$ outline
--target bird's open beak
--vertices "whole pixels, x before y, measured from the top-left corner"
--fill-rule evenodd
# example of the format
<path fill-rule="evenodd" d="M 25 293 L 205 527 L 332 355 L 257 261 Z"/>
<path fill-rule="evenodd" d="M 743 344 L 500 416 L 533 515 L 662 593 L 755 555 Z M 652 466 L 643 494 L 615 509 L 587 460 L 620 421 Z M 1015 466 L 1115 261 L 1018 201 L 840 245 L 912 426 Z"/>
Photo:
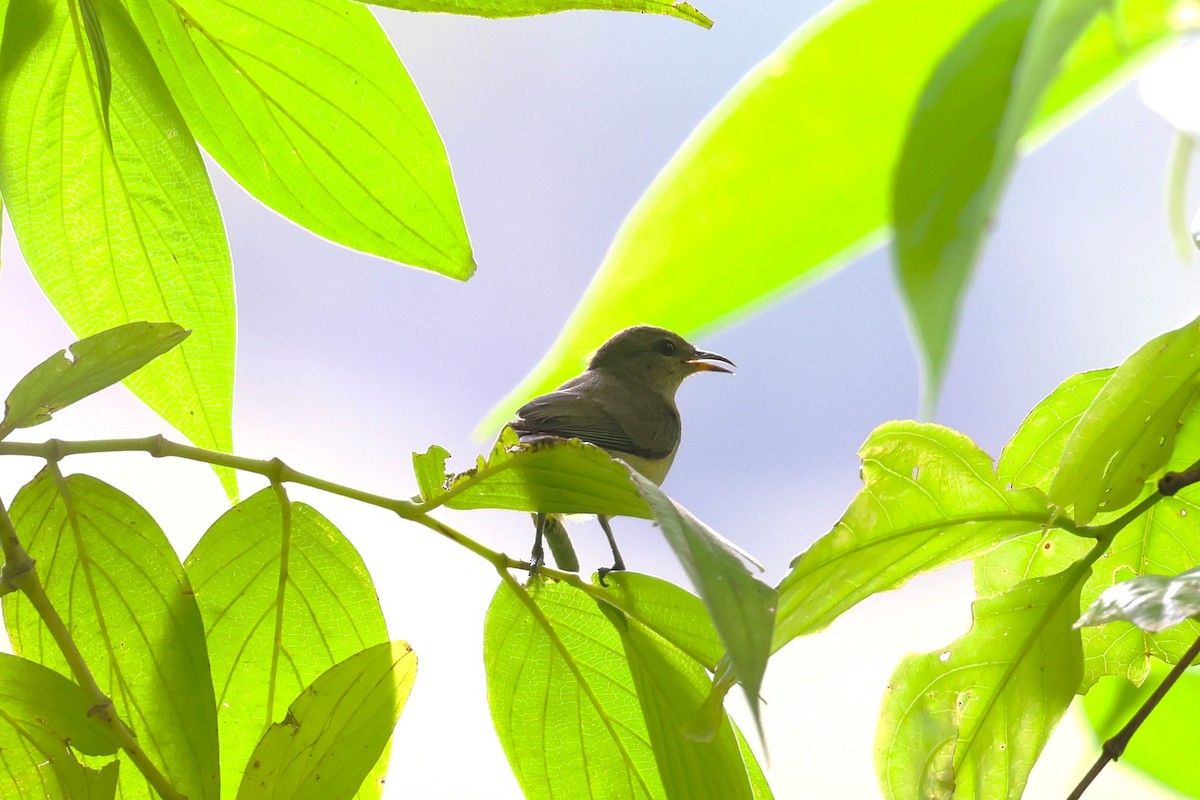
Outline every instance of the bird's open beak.
<path fill-rule="evenodd" d="M 718 364 L 708 362 L 716 361 L 723 362 L 732 366 L 736 366 L 732 361 L 721 355 L 709 352 L 697 350 L 694 354 L 693 358 L 685 362 L 692 366 L 695 371 L 714 371 L 732 374 L 733 370 L 727 368 Z"/>

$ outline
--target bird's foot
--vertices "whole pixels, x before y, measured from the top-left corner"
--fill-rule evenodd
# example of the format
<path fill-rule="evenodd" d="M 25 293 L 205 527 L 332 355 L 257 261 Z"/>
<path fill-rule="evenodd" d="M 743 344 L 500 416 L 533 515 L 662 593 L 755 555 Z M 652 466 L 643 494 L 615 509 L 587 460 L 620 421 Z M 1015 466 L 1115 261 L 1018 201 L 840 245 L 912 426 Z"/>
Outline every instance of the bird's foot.
<path fill-rule="evenodd" d="M 597 571 L 599 582 L 601 586 L 607 588 L 608 585 L 605 579 L 608 574 L 615 572 L 625 571 L 625 566 L 622 561 L 617 561 L 612 567 L 606 568 L 599 568 Z"/>

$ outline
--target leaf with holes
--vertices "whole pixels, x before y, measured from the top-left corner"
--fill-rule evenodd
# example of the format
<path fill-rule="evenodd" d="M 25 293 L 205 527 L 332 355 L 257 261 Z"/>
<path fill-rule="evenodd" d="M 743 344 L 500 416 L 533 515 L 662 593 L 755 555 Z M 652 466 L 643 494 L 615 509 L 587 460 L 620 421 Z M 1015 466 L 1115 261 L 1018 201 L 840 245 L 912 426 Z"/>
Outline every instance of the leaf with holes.
<path fill-rule="evenodd" d="M 0 424 L 0 439 L 16 428 L 30 427 L 48 421 L 53 413 L 123 379 L 184 340 L 191 333 L 172 323 L 135 322 L 104 331 L 70 345 L 71 358 L 66 358 L 66 351 L 60 351 L 36 367 L 18 382 L 6 400 L 4 417 Z"/>
<path fill-rule="evenodd" d="M 1192 533 L 1200 507 L 1185 491 L 1176 496 L 1163 498 L 1117 534 L 1105 556 L 1093 565 L 1093 573 L 1080 594 L 1084 606 L 1093 603 L 1107 587 L 1146 573 L 1174 574 L 1200 563 L 1200 544 Z M 1073 375 L 1032 410 L 1003 451 L 998 467 L 999 478 L 1020 486 L 1048 489 L 1056 478 L 1064 450 L 1078 424 L 1112 376 L 1113 369 Z M 1125 624 L 1085 628 L 1082 633 L 1085 657 L 1084 689 L 1104 675 L 1119 675 L 1140 684 L 1149 672 L 1152 658 L 1174 663 L 1200 633 L 1200 623 L 1188 622 L 1155 634 Z M 976 590 L 982 598 L 998 594 L 1029 578 L 1056 574 L 1084 555 L 1094 542 L 1053 528 L 1009 541 L 975 561 Z M 1178 434 L 1176 451 L 1166 468 L 1179 469 L 1189 465 L 1200 448 L 1200 414 L 1194 409 L 1186 415 Z M 1100 513 L 1095 522 L 1102 524 L 1120 516 L 1120 510 Z M 1143 487 L 1143 497 L 1154 490 L 1151 484 Z"/>
<path fill-rule="evenodd" d="M 448 451 L 436 445 L 423 454 L 412 454 L 422 500 L 430 507 L 441 505 L 456 509 L 496 508 L 521 511 L 555 513 L 592 513 L 650 518 L 651 510 L 631 481 L 629 470 L 599 447 L 576 440 L 548 440 L 531 444 L 521 444 L 513 430 L 505 428 L 487 458 L 480 456 L 473 469 L 454 475 L 444 474 Z"/>
<path fill-rule="evenodd" d="M 215 800 L 219 795 L 216 709 L 201 618 L 191 587 L 175 553 L 159 526 L 135 501 L 109 485 L 84 474 L 61 478 L 49 467 L 17 493 L 10 510 L 19 538 L 32 558 L 49 599 L 61 615 L 75 643 L 103 691 L 112 699 L 117 713 L 136 734 L 146 755 L 178 790 L 193 800 Z M 20 593 L 10 593 L 3 600 L 4 620 L 15 652 L 67 675 L 72 673 L 34 608 Z M 132 763 L 120 769 L 121 798 L 150 798 L 151 790 Z"/>
<path fill-rule="evenodd" d="M 222 515 L 202 537 L 184 563 L 205 624 L 217 702 L 222 764 L 221 781 L 223 796 L 234 796 L 265 726 L 283 719 L 289 702 L 328 669 L 356 653 L 389 640 L 376 591 L 360 555 L 336 527 L 312 507 L 302 503 L 282 504 L 274 489 L 260 491 Z M 386 753 L 357 796 L 360 800 L 381 797 Z"/>
<path fill-rule="evenodd" d="M 1026 581 L 1006 593 L 973 603 L 974 625 L 966 635 L 940 651 L 905 657 L 889 681 L 876 738 L 876 767 L 886 799 L 1019 798 L 1030 771 L 1055 726 L 1074 697 L 1082 672 L 1079 633 L 1070 626 L 1077 613 L 1079 590 L 1087 571 L 1077 566 L 1057 576 Z"/>
<path fill-rule="evenodd" d="M 780 602 L 774 644 L 776 650 L 795 637 L 817 632 L 857 603 L 875 593 L 896 588 L 913 577 L 977 555 L 1005 541 L 1045 526 L 1051 518 L 1045 496 L 1037 489 L 1010 489 L 995 475 L 990 457 L 959 432 L 935 425 L 908 421 L 886 423 L 874 431 L 860 449 L 864 485 L 836 526 L 792 562 L 792 570 L 780 584 Z"/>

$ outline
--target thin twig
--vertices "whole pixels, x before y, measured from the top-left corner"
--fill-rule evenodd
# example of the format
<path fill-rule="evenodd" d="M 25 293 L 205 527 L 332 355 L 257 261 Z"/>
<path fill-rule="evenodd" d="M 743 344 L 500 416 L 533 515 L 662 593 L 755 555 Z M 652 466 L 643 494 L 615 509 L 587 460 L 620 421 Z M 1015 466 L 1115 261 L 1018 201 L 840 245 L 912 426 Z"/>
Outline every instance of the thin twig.
<path fill-rule="evenodd" d="M 1146 719 L 1169 690 L 1200 653 L 1200 638 L 1197 639 L 1165 678 L 1120 731 L 1104 743 L 1100 756 L 1069 796 L 1067 800 L 1079 800 L 1085 791 L 1109 762 L 1118 760 L 1124 752 L 1132 736 Z"/>
<path fill-rule="evenodd" d="M 297 471 L 278 459 L 253 459 L 181 444 L 157 435 L 140 438 L 72 441 L 51 439 L 41 443 L 0 442 L 0 455 L 21 455 L 55 461 L 72 455 L 119 452 L 144 452 L 156 458 L 172 457 L 226 467 L 263 476 L 271 481 L 301 485 L 391 511 L 407 520 L 419 523 L 495 564 L 514 569 L 529 570 L 529 563 L 493 550 L 456 531 L 428 515 L 422 506 L 409 500 L 378 495 Z"/>

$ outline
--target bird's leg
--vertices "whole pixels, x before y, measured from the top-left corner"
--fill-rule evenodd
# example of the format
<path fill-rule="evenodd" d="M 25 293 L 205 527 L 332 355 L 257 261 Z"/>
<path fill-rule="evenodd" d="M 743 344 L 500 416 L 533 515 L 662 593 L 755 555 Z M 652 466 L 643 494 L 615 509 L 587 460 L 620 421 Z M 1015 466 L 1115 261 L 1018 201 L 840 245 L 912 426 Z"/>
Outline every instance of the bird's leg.
<path fill-rule="evenodd" d="M 606 575 L 612 571 L 625 571 L 625 566 L 614 536 L 611 529 L 608 516 L 604 515 L 598 515 L 598 520 L 606 535 L 614 558 L 614 562 L 612 568 L 602 568 L 598 570 L 598 573 L 601 585 L 606 585 L 605 580 Z"/>
<path fill-rule="evenodd" d="M 535 514 L 535 540 L 531 555 L 531 567 L 529 572 L 530 576 L 535 576 L 544 563 L 543 538 L 547 515 L 539 512 Z"/>

